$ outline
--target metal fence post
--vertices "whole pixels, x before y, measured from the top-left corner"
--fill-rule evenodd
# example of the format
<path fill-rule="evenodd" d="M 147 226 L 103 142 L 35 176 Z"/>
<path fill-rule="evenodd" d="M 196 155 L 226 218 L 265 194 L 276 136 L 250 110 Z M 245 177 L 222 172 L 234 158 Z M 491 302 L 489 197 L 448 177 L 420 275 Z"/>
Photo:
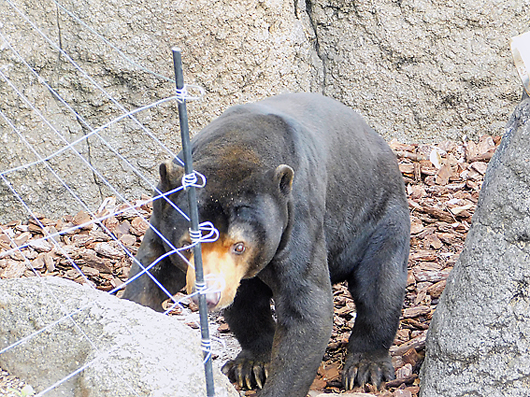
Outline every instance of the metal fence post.
<path fill-rule="evenodd" d="M 215 396 L 212 366 L 210 341 L 208 323 L 208 311 L 205 293 L 200 290 L 205 288 L 201 250 L 201 244 L 199 240 L 193 248 L 193 253 L 196 277 L 196 287 L 199 292 L 198 297 L 202 348 L 203 348 L 207 395 L 211 397 Z M 186 100 L 182 67 L 181 50 L 176 47 L 172 49 L 176 82 L 177 95 L 179 96 L 178 103 L 178 109 L 182 142 L 182 147 L 185 166 L 185 174 L 189 175 L 193 174 L 193 167 L 186 104 Z M 196 191 L 194 186 L 188 186 L 187 191 L 190 213 L 189 215 L 191 222 L 190 235 L 200 235 Z"/>

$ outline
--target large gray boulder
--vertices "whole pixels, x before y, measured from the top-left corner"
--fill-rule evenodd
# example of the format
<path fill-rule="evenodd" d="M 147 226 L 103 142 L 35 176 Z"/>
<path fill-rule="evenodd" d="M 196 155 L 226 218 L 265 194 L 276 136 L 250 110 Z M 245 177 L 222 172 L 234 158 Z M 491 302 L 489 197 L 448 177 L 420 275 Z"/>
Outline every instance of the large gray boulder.
<path fill-rule="evenodd" d="M 425 361 L 420 376 L 422 381 L 420 397 L 502 396 L 519 397 L 530 396 L 530 117 L 530 101 L 527 97 L 516 109 L 507 125 L 507 131 L 488 168 L 473 221 L 462 254 L 450 276 L 430 326 L 427 341 Z"/>
<path fill-rule="evenodd" d="M 258 100 L 277 93 L 299 91 L 320 92 L 341 101 L 360 112 L 381 135 L 403 141 L 428 141 L 500 134 L 508 114 L 518 99 L 518 78 L 510 56 L 509 38 L 527 31 L 530 7 L 522 0 L 476 0 L 435 2 L 424 0 L 318 0 L 263 0 L 251 2 L 194 0 L 125 1 L 17 0 L 0 2 L 0 132 L 0 171 L 37 161 L 39 156 L 49 156 L 73 141 L 84 162 L 69 148 L 46 162 L 92 210 L 108 195 L 122 194 L 127 200 L 150 192 L 157 179 L 157 165 L 179 150 L 178 125 L 175 107 L 166 103 L 134 115 L 147 130 L 128 118 L 100 132 L 101 137 L 82 138 L 122 113 L 173 95 L 171 46 L 182 47 L 186 82 L 200 84 L 207 92 L 206 100 L 189 104 L 191 130 L 194 134 L 232 104 Z M 6 175 L 25 203 L 52 218 L 84 208 L 43 164 Z M 0 183 L 0 221 L 12 220 L 25 210 L 5 184 Z M 128 164 L 118 158 L 119 153 L 141 174 L 136 174 Z M 55 91 L 78 115 L 73 114 L 51 89 Z M 164 150 L 148 131 L 170 150 Z M 36 149 L 38 156 L 26 145 L 25 140 Z M 60 47 L 76 64 L 70 63 Z M 104 177 L 116 191 L 103 182 Z"/>
<path fill-rule="evenodd" d="M 0 350 L 9 346 L 14 346 L 0 355 L 0 367 L 29 383 L 39 392 L 45 390 L 63 379 L 68 379 L 49 392 L 45 396 L 91 397 L 128 396 L 172 397 L 206 396 L 205 376 L 199 337 L 191 329 L 174 318 L 168 317 L 136 304 L 67 280 L 55 278 L 0 280 Z M 214 368 L 216 395 L 238 397 L 237 393 L 226 377 Z"/>

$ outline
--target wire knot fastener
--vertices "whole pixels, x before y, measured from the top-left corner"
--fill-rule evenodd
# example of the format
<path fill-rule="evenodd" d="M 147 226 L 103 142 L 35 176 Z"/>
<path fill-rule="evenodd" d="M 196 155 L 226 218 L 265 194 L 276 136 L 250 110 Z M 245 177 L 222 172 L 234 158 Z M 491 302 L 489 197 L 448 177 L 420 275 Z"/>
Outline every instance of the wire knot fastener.
<path fill-rule="evenodd" d="M 205 338 L 201 339 L 201 350 L 203 351 L 204 355 L 204 362 L 205 362 L 212 358 L 211 357 L 212 344 L 210 339 L 203 339 Z"/>
<path fill-rule="evenodd" d="M 195 245 L 200 242 L 202 241 L 202 231 L 200 230 L 193 230 L 189 229 L 189 233 L 192 244 Z"/>
<path fill-rule="evenodd" d="M 178 103 L 184 103 L 185 101 L 202 99 L 202 98 L 205 94 L 205 89 L 197 85 L 192 85 L 184 84 L 183 88 L 179 89 L 176 89 L 176 98 Z M 199 90 L 198 95 L 190 95 L 187 88 L 191 88 L 195 90 Z"/>
<path fill-rule="evenodd" d="M 208 289 L 207 284 L 204 282 L 196 282 L 195 284 L 195 288 L 198 294 L 204 295 L 207 293 Z"/>
<path fill-rule="evenodd" d="M 206 177 L 200 173 L 196 171 L 191 172 L 193 173 L 183 175 L 181 182 L 182 186 L 185 190 L 190 187 L 203 188 L 206 184 Z"/>

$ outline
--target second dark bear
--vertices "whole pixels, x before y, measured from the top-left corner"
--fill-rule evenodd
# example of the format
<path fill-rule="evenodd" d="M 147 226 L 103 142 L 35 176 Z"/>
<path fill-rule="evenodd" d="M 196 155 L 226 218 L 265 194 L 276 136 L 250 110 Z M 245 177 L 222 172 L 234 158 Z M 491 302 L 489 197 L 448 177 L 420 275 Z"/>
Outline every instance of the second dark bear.
<path fill-rule="evenodd" d="M 410 222 L 403 181 L 394 155 L 386 143 L 355 112 L 336 101 L 316 94 L 286 94 L 256 103 L 232 107 L 204 129 L 192 140 L 195 169 L 209 178 L 206 187 L 198 190 L 200 221 L 212 221 L 221 234 L 216 242 L 202 244 L 204 271 L 212 291 L 206 296 L 213 309 L 225 309 L 225 318 L 242 346 L 242 352 L 223 368 L 231 379 L 249 387 L 260 386 L 260 397 L 305 396 L 314 378 L 330 337 L 333 318 L 332 283 L 347 280 L 357 313 L 343 373 L 343 382 L 347 389 L 369 382 L 377 385 L 395 376 L 388 351 L 397 330 L 406 281 Z M 151 224 L 176 247 L 189 244 L 188 222 L 170 205 L 161 199 L 155 201 Z M 175 254 L 158 263 L 150 272 L 173 294 L 185 285 L 187 271 L 188 291 L 194 288 L 194 272 Z M 160 302 L 168 298 L 145 273 L 128 286 L 123 297 L 160 310 Z M 170 249 L 150 228 L 136 258 L 147 267 Z M 184 170 L 173 161 L 161 165 L 159 190 L 166 192 L 180 185 Z M 187 212 L 186 195 L 179 191 L 169 196 L 172 202 Z M 271 298 L 275 304 L 276 322 L 271 315 Z M 140 273 L 139 266 L 133 265 L 131 276 Z"/>

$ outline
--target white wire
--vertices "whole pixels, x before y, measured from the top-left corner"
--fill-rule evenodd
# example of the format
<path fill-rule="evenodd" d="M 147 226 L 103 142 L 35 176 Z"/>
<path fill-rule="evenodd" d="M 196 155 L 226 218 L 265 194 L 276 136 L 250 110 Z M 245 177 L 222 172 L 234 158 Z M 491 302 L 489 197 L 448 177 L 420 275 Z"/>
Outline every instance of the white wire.
<path fill-rule="evenodd" d="M 50 291 L 50 295 L 56 300 L 64 314 L 62 318 L 54 322 L 50 326 L 46 327 L 48 329 L 64 319 L 70 319 L 73 324 L 89 343 L 97 353 L 99 350 L 93 341 L 88 336 L 72 317 L 79 309 L 71 313 L 67 311 L 59 300 Z M 0 174 L 0 177 L 25 208 L 30 215 L 34 217 L 44 230 L 44 226 L 39 220 L 12 186 L 3 174 Z M 53 238 L 51 238 L 54 244 L 70 263 L 80 274 L 84 278 L 85 282 L 92 285 L 77 265 L 68 255 L 57 241 Z M 90 362 L 75 371 L 48 388 L 42 392 L 38 394 L 40 396 L 53 389 L 62 383 L 83 370 L 94 362 Z M 89 209 L 78 196 L 71 189 L 55 172 L 48 163 L 44 163 L 58 179 L 82 205 Z M 43 330 L 40 330 L 35 333 L 3 349 L 0 354 L 23 343 L 39 334 Z M 21 248 L 23 247 L 16 247 L 25 260 L 25 263 L 33 270 L 36 275 L 40 276 L 40 273 L 34 270 Z M 14 130 L 28 147 L 33 151 L 36 156 L 41 157 L 25 139 L 15 127 Z M 121 379 L 134 395 L 139 395 L 121 376 L 118 372 L 116 375 Z M 8 123 L 13 128 L 14 126 L 0 110 L 0 114 Z M 125 252 L 132 257 L 132 254 L 122 245 Z M 108 235 L 113 237 L 113 234 L 101 224 L 107 231 Z M 166 289 L 166 292 L 170 297 L 171 295 Z M 14 240 L 10 238 L 11 242 L 14 244 Z M 80 224 L 77 228 L 83 227 Z M 116 371 L 113 367 L 111 371 Z"/>
<path fill-rule="evenodd" d="M 43 121 L 55 134 L 67 144 L 64 150 L 71 149 L 92 171 L 96 175 L 124 202 L 127 203 L 127 201 L 90 163 L 78 152 L 74 148 L 62 135 L 33 105 L 11 82 L 0 70 L 0 74 L 11 87 L 24 101 Z M 108 94 L 89 76 L 61 49 L 54 45 L 48 37 L 43 33 L 15 6 L 8 0 L 4 0 L 9 4 L 30 24 L 53 46 L 58 50 L 81 72 L 97 87 L 109 97 L 116 104 L 125 111 L 125 109 Z M 101 225 L 118 243 L 124 250 L 143 270 L 142 274 L 146 271 L 142 264 L 137 261 L 134 257 L 112 234 L 102 223 Z M 158 231 L 150 225 L 150 226 L 159 236 L 173 251 L 177 249 Z M 172 201 L 167 199 L 167 194 L 160 194 L 167 201 L 188 220 L 190 220 L 185 213 L 172 203 Z M 70 191 L 73 195 L 87 210 L 94 219 L 94 215 L 82 200 L 70 189 Z M 149 273 L 147 273 L 170 298 L 171 294 Z M 2 115 L 14 130 L 21 136 L 11 122 L 2 114 Z M 30 67 L 30 70 L 36 74 L 39 81 L 43 83 L 43 79 Z M 83 118 L 69 106 L 68 107 L 78 118 L 82 119 Z M 97 136 L 113 150 L 114 150 L 103 138 L 96 133 Z M 65 104 L 67 103 L 53 90 L 52 92 Z M 9 44 L 10 48 L 14 50 L 14 49 L 3 35 L 2 36 L 5 42 Z M 126 115 L 120 116 L 120 119 L 129 116 L 130 111 Z M 38 163 L 45 162 L 47 166 L 47 163 L 41 158 Z M 139 125 L 147 132 L 148 132 L 143 125 Z M 58 179 L 64 184 L 64 182 L 55 174 Z M 129 163 L 130 167 L 135 170 L 135 168 Z M 84 124 L 91 128 L 85 121 Z M 18 199 L 23 201 L 19 195 Z M 19 57 L 18 52 L 14 51 Z M 24 61 L 25 65 L 30 66 Z M 140 123 L 133 118 L 138 124 Z M 139 212 L 138 216 L 142 216 Z M 189 261 L 187 265 L 191 265 Z M 51 89 L 47 84 L 45 85 Z M 164 148 L 166 147 L 160 143 Z M 176 156 L 175 158 L 180 161 Z M 185 258 L 182 254 L 181 257 Z M 33 215 L 31 211 L 29 213 Z M 130 208 L 134 210 L 131 206 Z"/>
<path fill-rule="evenodd" d="M 44 226 L 42 224 L 31 210 L 3 174 L 0 177 L 12 192 L 15 196 L 21 203 L 32 217 L 37 220 L 43 230 L 44 230 Z M 88 285 L 90 285 L 90 282 L 82 272 L 73 259 L 70 258 L 62 246 L 53 238 L 51 238 L 52 242 L 61 253 L 66 257 L 69 262 L 80 274 Z M 25 259 L 27 264 L 33 269 L 30 262 L 27 259 L 21 250 L 23 249 L 19 246 L 9 251 L 19 251 Z M 14 242 L 10 237 L 10 239 L 14 244 Z"/>
<path fill-rule="evenodd" d="M 102 354 L 97 355 L 94 359 L 87 363 L 82 366 L 68 375 L 34 396 L 35 397 L 41 397 L 61 384 L 72 378 L 74 376 L 80 373 L 93 364 L 98 361 L 107 356 L 111 353 L 117 349 L 113 348 Z M 135 395 L 140 396 L 123 378 L 121 379 Z M 115 368 L 110 368 L 114 371 L 115 371 Z"/>
<path fill-rule="evenodd" d="M 104 177 L 97 172 L 88 161 L 76 151 L 74 150 L 75 153 L 107 184 L 109 188 L 113 190 L 123 201 L 129 205 L 128 209 L 131 209 L 146 222 L 147 222 L 140 212 L 139 212 L 125 200 L 125 199 Z M 90 209 L 83 201 L 55 172 L 48 163 L 44 163 L 46 166 L 80 204 L 85 208 L 92 218 L 96 218 L 92 211 Z M 101 221 L 100 225 L 107 233 L 110 237 L 114 239 L 129 257 L 136 263 L 143 268 L 143 266 L 125 246 L 114 235 Z M 13 193 L 26 209 L 30 215 L 37 219 L 35 215 L 5 177 L 6 176 L 0 174 L 1 177 L 11 190 Z M 5 115 L 0 110 L 0 114 L 35 154 L 37 157 L 41 157 L 25 139 Z M 149 273 L 147 273 L 150 278 L 171 298 L 172 294 L 153 276 Z M 171 243 L 160 232 L 150 225 L 153 230 L 161 236 L 164 240 L 172 249 L 176 250 Z M 69 260 L 78 271 L 82 274 L 82 273 L 73 260 L 67 256 Z M 20 93 L 21 97 L 25 100 L 28 105 L 32 107 L 31 103 Z M 33 108 L 35 112 L 41 116 L 47 122 L 37 109 Z M 53 131 L 55 129 L 50 125 Z M 89 224 L 95 222 L 91 221 Z"/>
<path fill-rule="evenodd" d="M 74 146 L 86 140 L 95 134 L 108 146 L 123 160 L 135 170 L 138 175 L 141 176 L 137 169 L 134 168 L 131 163 L 113 149 L 98 133 L 112 125 L 131 115 L 157 106 L 163 103 L 176 99 L 176 95 L 172 97 L 165 98 L 153 103 L 136 109 L 126 114 L 124 114 L 89 132 L 72 142 L 69 142 L 64 139 L 67 143 L 65 146 L 53 153 L 36 161 L 1 171 L 0 174 L 4 175 L 29 168 L 33 166 L 47 162 L 63 153 L 69 149 L 73 149 Z M 0 70 L 0 76 L 13 88 L 15 87 Z M 151 187 L 156 188 L 152 183 L 150 183 Z M 39 112 L 31 105 L 36 112 Z M 144 176 L 143 180 L 148 181 Z M 21 95 L 17 89 L 17 94 Z"/>
<path fill-rule="evenodd" d="M 52 298 L 54 299 L 61 309 L 63 313 L 63 317 L 53 322 L 44 328 L 49 329 L 66 319 L 70 319 L 72 322 L 74 327 L 78 330 L 97 353 L 99 353 L 98 347 L 84 331 L 80 325 L 73 319 L 73 315 L 81 311 L 81 309 L 74 310 L 73 312 L 68 312 L 61 301 L 52 293 L 49 287 L 43 284 Z M 26 337 L 2 349 L 0 353 L 1 354 L 9 350 L 26 342 L 45 330 L 41 329 Z M 19 251 L 25 262 L 33 271 L 36 275 L 42 278 L 39 272 L 34 269 L 28 259 L 23 253 L 21 248 L 19 246 Z M 51 390 L 74 375 L 81 371 L 78 370 L 46 389 L 46 392 Z M 112 371 L 121 379 L 134 395 L 139 396 L 139 395 L 123 378 L 113 367 Z M 86 281 L 89 283 L 84 274 L 79 269 L 75 263 L 74 264 L 75 268 L 79 271 Z M 12 188 L 3 175 L 0 177 L 7 183 L 10 188 Z M 6 234 L 13 244 L 14 244 L 14 240 Z M 23 202 L 21 203 L 27 207 L 27 205 Z M 43 395 L 44 391 L 38 394 Z M 68 256 L 69 261 L 74 262 L 69 258 Z M 61 250 L 63 249 L 57 244 Z M 85 307 L 89 307 L 92 303 Z M 17 193 L 12 189 L 15 194 Z M 80 370 L 84 370 L 84 367 Z"/>
<path fill-rule="evenodd" d="M 127 200 L 101 175 L 97 169 L 76 150 L 73 145 L 77 144 L 77 141 L 72 144 L 67 141 L 67 140 L 42 114 L 14 85 L 0 69 L 0 75 L 17 94 L 44 122 L 66 145 L 62 150 L 70 149 L 86 164 L 88 168 L 110 188 L 123 202 L 127 203 Z M 179 208 L 171 202 L 168 198 L 166 201 L 186 219 L 189 220 L 189 217 Z M 99 138 L 118 155 L 119 155 L 103 137 L 96 133 Z M 163 240 L 167 244 L 173 248 L 171 243 L 155 230 L 157 233 Z M 39 156 L 40 160 L 37 163 L 47 162 Z M 12 128 L 15 126 L 4 116 Z M 131 164 L 127 162 L 133 170 L 137 170 Z M 123 115 L 118 118 L 121 119 L 125 118 L 128 115 Z M 166 198 L 165 193 L 160 196 Z M 167 98 L 161 101 L 169 100 Z M 109 126 L 112 122 L 106 124 Z M 81 202 L 83 201 L 75 196 Z M 78 117 L 82 117 L 78 115 L 74 112 Z M 102 129 L 106 127 L 105 126 L 100 128 Z M 20 168 L 27 168 L 23 166 Z"/>
<path fill-rule="evenodd" d="M 123 106 L 108 93 L 89 75 L 61 48 L 51 40 L 23 13 L 9 0 L 4 0 L 29 24 L 56 50 L 62 55 L 91 83 L 99 90 L 113 103 L 124 113 L 130 113 Z M 160 145 L 165 150 L 172 155 L 172 158 L 177 158 L 175 154 L 168 148 L 153 134 L 141 123 L 133 116 L 129 116 L 140 128 Z"/>
<path fill-rule="evenodd" d="M 26 209 L 31 216 L 35 218 L 44 230 L 44 226 L 39 220 L 6 178 L 7 174 L 41 164 L 45 165 L 72 195 L 91 215 L 94 219 L 87 223 L 99 223 L 104 230 L 120 244 L 125 253 L 138 263 L 127 249 L 113 235 L 101 221 L 106 217 L 96 218 L 79 196 L 62 180 L 48 163 L 51 158 L 55 157 L 68 150 L 72 150 L 118 197 L 128 204 L 128 208 L 134 211 L 143 219 L 142 214 L 123 197 L 73 146 L 94 135 L 98 138 L 113 151 L 115 155 L 128 164 L 135 173 L 145 179 L 141 173 L 116 151 L 98 133 L 110 125 L 128 117 L 132 120 L 174 158 L 180 161 L 177 157 L 144 126 L 133 116 L 137 112 L 157 106 L 164 102 L 175 99 L 175 97 L 165 98 L 154 103 L 129 112 L 110 95 L 60 48 L 53 42 L 9 0 L 5 0 L 16 12 L 40 34 L 49 44 L 59 52 L 83 75 L 113 103 L 125 114 L 96 129 L 92 129 L 86 121 L 65 102 L 55 90 L 48 85 L 36 71 L 32 68 L 27 63 L 1 33 L 0 35 L 10 48 L 37 77 L 38 81 L 48 88 L 52 94 L 72 112 L 91 132 L 70 144 L 64 137 L 23 95 L 0 70 L 0 74 L 8 84 L 43 121 L 56 134 L 65 142 L 66 146 L 43 159 L 26 140 L 10 120 L 0 111 L 2 117 L 39 159 L 39 161 L 0 172 L 0 177 Z M 173 81 L 144 68 L 128 58 L 104 38 L 65 9 L 60 4 L 53 0 L 57 5 L 80 23 L 99 37 L 130 62 L 145 71 L 169 81 Z M 71 313 L 67 313 L 60 319 L 33 334 L 27 338 L 33 337 L 44 330 L 53 327 L 59 322 L 69 318 L 96 350 L 98 349 L 71 316 L 85 308 L 81 308 Z M 84 277 L 86 282 L 90 283 L 74 262 L 54 238 L 66 232 L 64 230 L 60 232 L 46 235 L 42 240 L 51 240 L 67 259 L 80 273 Z M 67 380 L 110 353 L 108 352 L 97 357 L 47 389 L 38 394 L 38 397 L 53 389 L 61 383 Z M 169 251 L 148 267 L 144 268 L 145 272 L 169 255 L 176 253 L 185 259 L 181 252 L 188 247 L 176 249 L 172 247 L 174 251 Z M 179 187 L 173 191 L 158 195 L 150 201 L 160 198 L 167 199 L 170 194 L 183 188 Z M 27 246 L 23 245 L 14 249 L 21 253 L 27 264 L 31 267 L 31 263 L 21 250 Z M 23 343 L 28 339 L 24 338 L 12 345 L 1 350 L 0 354 L 7 350 Z M 211 232 L 201 240 L 205 241 L 212 238 Z M 184 99 L 195 99 L 187 95 Z M 132 282 L 135 278 L 131 278 L 127 283 Z M 79 225 L 75 228 L 80 228 L 85 225 Z M 132 390 L 133 394 L 138 395 L 136 391 Z M 177 97 L 183 94 L 177 92 Z M 35 274 L 40 275 L 34 268 Z M 63 312 L 67 312 L 62 305 Z M 118 213 L 107 215 L 112 216 Z M 164 291 L 169 295 L 169 291 Z M 187 218 L 186 214 L 181 213 Z M 111 292 L 115 292 L 117 288 Z"/>
<path fill-rule="evenodd" d="M 79 114 L 51 87 L 45 81 L 24 59 L 9 42 L 5 36 L 0 31 L 0 37 L 5 41 L 8 46 L 26 66 L 37 78 L 62 104 L 66 106 L 69 111 L 91 131 L 72 143 L 69 143 L 58 131 L 51 127 L 67 144 L 67 145 L 55 153 L 39 161 L 29 164 L 33 165 L 41 162 L 46 161 L 65 151 L 69 148 L 73 148 L 74 145 L 86 139 L 90 136 L 95 134 L 115 155 L 123 161 L 145 182 L 158 194 L 162 197 L 176 210 L 186 219 L 189 221 L 189 217 L 160 191 L 151 181 L 142 174 L 125 158 L 116 150 L 103 138 L 97 132 L 106 128 L 112 124 L 142 110 L 145 110 L 177 97 L 165 98 L 154 103 L 134 110 L 111 121 L 101 127 L 94 129 L 85 121 L 83 117 Z M 3 77 L 13 89 L 15 89 L 19 95 L 22 95 L 7 78 L 0 70 Z M 9 170 L 3 171 L 3 173 L 13 172 L 19 169 L 28 168 L 26 165 Z M 25 100 L 32 108 L 36 110 L 30 102 Z M 183 165 L 184 165 L 178 157 L 174 157 Z M 88 164 L 94 172 L 94 169 L 90 163 Z M 41 116 L 46 122 L 45 118 Z"/>
<path fill-rule="evenodd" d="M 66 144 L 65 150 L 69 148 L 106 184 L 124 203 L 128 201 L 100 174 L 98 170 L 93 167 L 91 163 L 86 160 L 81 154 L 74 149 L 73 144 L 70 144 L 41 113 L 12 83 L 0 70 L 0 75 L 34 112 L 36 112 L 46 125 L 60 137 Z M 121 243 L 116 239 L 125 251 L 142 269 L 141 275 L 147 273 L 150 278 L 171 298 L 171 295 L 161 284 L 158 280 L 147 271 L 142 264 L 135 259 L 133 255 L 129 253 Z M 193 266 L 181 252 L 183 250 L 177 250 L 170 241 L 165 238 L 160 232 L 150 225 L 150 226 L 154 231 L 171 249 L 176 251 L 183 260 L 191 267 Z M 167 198 L 170 192 L 160 193 L 160 197 L 164 198 L 167 202 L 185 218 L 189 221 L 189 217 L 178 207 L 173 202 Z M 192 183 L 188 183 L 188 186 L 192 186 L 202 187 L 205 183 L 205 177 L 196 171 L 193 175 L 195 177 L 198 175 L 201 179 L 201 183 L 197 184 Z M 96 133 L 99 138 L 120 157 L 123 158 L 119 153 L 115 152 L 111 145 L 107 143 L 105 139 Z M 73 193 L 74 195 L 94 218 L 94 216 L 85 204 Z M 13 124 L 4 116 L 4 117 L 11 127 L 16 130 Z M 127 162 L 133 170 L 137 171 L 127 160 L 122 159 Z M 69 107 L 74 114 L 81 118 L 74 110 Z M 37 163 L 46 162 L 41 158 Z M 128 115 L 124 115 L 119 117 L 122 119 Z M 37 73 L 38 81 L 42 81 L 39 77 Z M 36 73 L 31 67 L 30 69 Z M 105 228 L 109 234 L 111 233 Z M 61 97 L 57 94 L 56 94 L 59 98 Z M 157 188 L 154 189 L 159 192 Z M 84 123 L 88 126 L 88 123 Z M 111 124 L 111 122 L 106 124 Z M 17 132 L 20 136 L 21 134 Z M 61 179 L 57 176 L 59 180 Z"/>
<path fill-rule="evenodd" d="M 152 104 L 131 111 L 94 130 L 85 119 L 70 106 L 59 94 L 59 93 L 48 84 L 43 77 L 38 74 L 26 61 L 15 48 L 0 31 L 0 36 L 11 50 L 17 57 L 29 70 L 32 74 L 36 76 L 37 80 L 47 88 L 80 122 L 91 131 L 79 140 L 72 143 L 74 145 L 81 141 L 86 139 L 90 136 L 106 128 L 113 123 L 138 112 L 159 105 L 164 102 L 177 98 L 177 96 L 174 96 L 160 100 Z M 175 155 L 175 153 L 160 143 L 160 141 L 154 136 L 150 135 L 151 138 L 155 139 L 156 143 L 161 145 L 172 158 L 176 158 L 183 167 L 184 163 Z M 131 164 L 113 148 L 102 138 L 98 135 L 103 142 L 122 160 L 127 163 L 132 170 L 137 172 L 134 166 Z M 152 188 L 156 188 L 154 185 L 150 184 Z M 146 179 L 149 184 L 150 182 Z"/>
<path fill-rule="evenodd" d="M 0 110 L 0 114 L 28 147 L 40 160 L 38 163 L 44 164 L 75 198 L 91 213 L 89 209 L 77 195 L 56 173 L 47 162 L 43 160 L 41 156 L 36 151 L 27 141 L 10 120 Z M 22 94 L 0 70 L 0 74 L 4 79 L 17 93 L 32 110 L 39 115 L 52 131 L 53 131 L 65 141 L 67 141 L 28 100 Z M 10 188 L 12 192 L 22 204 L 31 216 L 36 219 L 42 228 L 45 228 L 42 224 L 9 182 L 5 177 L 5 173 L 1 173 L 0 176 L 6 185 Z M 89 285 L 91 284 L 86 277 L 81 271 L 77 265 L 57 242 L 53 237 L 47 236 L 47 238 L 52 240 L 58 249 L 68 260 L 72 266 L 76 269 Z M 73 144 L 67 143 L 66 148 L 72 149 L 85 163 L 86 165 L 98 174 L 102 180 L 108 184 L 111 189 L 112 187 L 91 165 L 74 149 Z M 96 349 L 95 345 L 82 330 L 77 323 L 73 321 L 74 325 L 82 332 L 91 345 Z M 25 256 L 21 247 L 18 247 L 19 252 L 21 253 L 30 268 L 31 264 Z M 115 238 L 129 256 L 133 257 L 131 253 Z M 24 341 L 20 342 L 6 348 L 7 349 L 14 348 Z M 105 228 L 110 237 L 114 235 L 102 224 L 100 225 Z M 50 390 L 61 382 L 66 380 L 66 378 L 55 385 L 46 390 Z M 71 314 L 65 314 L 64 318 L 71 318 Z M 166 290 L 165 292 L 171 297 L 171 294 Z M 164 290 L 166 289 L 160 284 L 159 286 Z M 114 191 L 120 196 L 118 191 Z M 138 395 L 133 389 L 134 394 Z M 78 228 L 83 226 L 79 225 Z M 36 274 L 38 273 L 33 269 Z M 157 282 L 156 278 L 154 281 Z"/>
<path fill-rule="evenodd" d="M 181 89 L 177 89 L 176 92 L 177 101 L 180 103 L 191 100 L 198 100 L 202 98 L 205 94 L 205 91 L 201 86 L 195 85 L 184 84 L 183 88 Z M 199 95 L 191 95 L 188 90 L 188 88 L 192 88 L 199 91 Z"/>
<path fill-rule="evenodd" d="M 40 329 L 25 337 L 20 339 L 16 342 L 0 350 L 0 355 L 8 351 L 13 348 L 25 343 L 34 338 L 40 334 L 46 331 L 51 329 L 65 320 L 70 318 L 74 315 L 84 310 L 93 304 L 95 302 L 90 302 L 89 304 L 85 305 L 70 313 L 48 324 Z"/>
<path fill-rule="evenodd" d="M 126 248 L 106 227 L 102 222 L 100 225 L 120 246 L 131 259 L 141 267 L 142 271 L 139 275 L 146 274 L 156 283 L 169 298 L 172 298 L 172 294 L 152 275 L 146 269 Z M 129 205 L 128 209 L 132 209 L 146 222 L 145 218 L 132 206 L 128 202 L 80 153 L 70 146 L 74 152 L 119 198 Z M 25 102 L 29 106 L 36 112 L 49 127 L 53 131 L 64 140 L 66 140 L 31 103 L 25 97 L 0 71 L 0 74 Z M 191 267 L 194 267 L 181 252 L 186 248 L 177 249 L 173 245 L 166 237 L 150 224 L 149 224 L 153 231 L 174 251 Z M 69 192 L 76 198 L 92 217 L 96 218 L 89 208 L 55 172 L 47 162 L 44 163 Z M 41 157 L 26 140 L 10 120 L 0 111 L 0 114 L 35 154 L 39 158 Z M 0 174 L 16 196 L 22 203 L 33 217 L 36 218 L 29 208 L 25 204 L 23 200 L 14 189 L 10 186 L 8 182 L 2 174 Z M 166 198 L 170 194 L 183 188 L 179 187 L 171 191 L 165 193 L 160 196 Z M 183 212 L 169 200 L 168 200 L 185 218 L 189 220 L 186 214 Z M 70 259 L 74 267 L 82 274 L 73 261 Z M 93 219 L 89 224 L 95 222 Z"/>

